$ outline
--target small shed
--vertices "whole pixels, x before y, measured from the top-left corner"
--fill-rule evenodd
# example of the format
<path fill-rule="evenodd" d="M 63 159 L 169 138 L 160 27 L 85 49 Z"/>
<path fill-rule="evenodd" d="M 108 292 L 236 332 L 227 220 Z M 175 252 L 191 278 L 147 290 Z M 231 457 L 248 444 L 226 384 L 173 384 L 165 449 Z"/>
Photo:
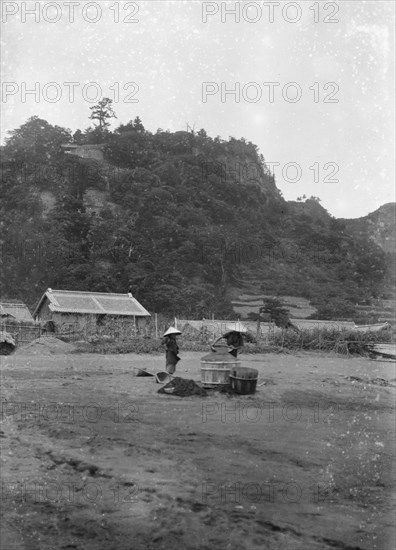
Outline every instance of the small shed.
<path fill-rule="evenodd" d="M 150 313 L 129 293 L 125 294 L 59 290 L 48 288 L 40 300 L 33 314 L 35 321 L 53 321 L 56 327 L 62 327 L 66 325 L 80 331 L 88 326 L 100 326 L 110 321 L 121 321 L 126 326 L 134 327 L 139 330 L 144 328 L 147 321 L 150 317 Z"/>
<path fill-rule="evenodd" d="M 7 302 L 3 301 L 5 302 L 0 302 L 0 317 L 4 319 L 4 318 L 11 319 L 22 322 L 32 322 L 33 318 L 28 308 L 24 303 L 18 302 Z"/>
<path fill-rule="evenodd" d="M 102 144 L 87 144 L 83 145 L 71 144 L 63 144 L 61 146 L 65 153 L 66 154 L 79 157 L 85 159 L 91 159 L 99 161 L 103 161 L 104 157 L 103 151 L 104 145 Z"/>

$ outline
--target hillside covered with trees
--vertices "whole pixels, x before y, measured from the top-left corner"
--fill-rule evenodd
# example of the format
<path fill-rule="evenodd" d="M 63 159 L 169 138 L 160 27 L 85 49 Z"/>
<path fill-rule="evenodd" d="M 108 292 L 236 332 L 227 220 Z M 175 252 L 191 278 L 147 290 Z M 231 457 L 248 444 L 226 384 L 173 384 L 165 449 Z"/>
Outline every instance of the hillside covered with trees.
<path fill-rule="evenodd" d="M 184 317 L 234 317 L 230 301 L 244 291 L 280 295 L 284 294 L 308 297 L 316 307 L 333 304 L 326 316 L 351 316 L 355 303 L 376 298 L 392 298 L 391 276 L 393 256 L 366 235 L 349 234 L 345 223 L 330 216 L 315 197 L 302 202 L 285 202 L 256 146 L 244 139 L 209 137 L 204 130 L 171 132 L 160 129 L 155 133 L 147 132 L 138 116 L 110 132 L 108 120 L 101 112 L 112 116 L 111 105 L 105 102 L 92 111 L 91 117 L 98 126 L 74 133 L 34 116 L 10 134 L 2 151 L 2 173 L 0 193 L 2 263 L 0 274 L 0 294 L 2 299 L 19 299 L 33 307 L 46 287 L 111 292 L 132 292 L 149 310 Z"/>

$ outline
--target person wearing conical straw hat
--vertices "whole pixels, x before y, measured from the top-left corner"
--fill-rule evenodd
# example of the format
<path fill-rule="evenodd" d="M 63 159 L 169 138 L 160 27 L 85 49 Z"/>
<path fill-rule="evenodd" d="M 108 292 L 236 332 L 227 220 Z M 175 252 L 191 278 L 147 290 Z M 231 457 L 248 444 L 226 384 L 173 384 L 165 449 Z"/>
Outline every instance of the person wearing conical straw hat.
<path fill-rule="evenodd" d="M 166 371 L 170 374 L 174 374 L 177 364 L 180 359 L 179 355 L 178 357 L 179 349 L 176 339 L 176 336 L 182 333 L 174 327 L 170 327 L 163 335 L 163 343 L 166 347 Z"/>
<path fill-rule="evenodd" d="M 240 323 L 235 323 L 226 326 L 226 331 L 223 335 L 219 337 L 212 343 L 211 347 L 212 351 L 216 351 L 216 345 L 220 340 L 225 339 L 227 343 L 229 353 L 237 359 L 238 352 L 243 348 L 244 342 L 242 335 L 243 334 L 247 333 L 247 329 Z"/>

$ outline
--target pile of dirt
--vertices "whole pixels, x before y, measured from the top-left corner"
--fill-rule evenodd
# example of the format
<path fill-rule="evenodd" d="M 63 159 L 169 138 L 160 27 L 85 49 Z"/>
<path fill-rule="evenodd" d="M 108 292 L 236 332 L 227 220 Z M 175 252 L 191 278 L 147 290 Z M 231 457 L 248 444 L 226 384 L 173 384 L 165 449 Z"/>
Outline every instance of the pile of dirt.
<path fill-rule="evenodd" d="M 75 346 L 72 345 L 52 336 L 43 336 L 27 344 L 19 347 L 18 347 L 15 353 L 21 355 L 55 355 L 71 353 L 75 350 Z"/>
<path fill-rule="evenodd" d="M 3 330 L 0 330 L 0 355 L 8 355 L 12 353 L 14 351 L 15 347 L 15 341 L 12 335 L 7 332 Z"/>
<path fill-rule="evenodd" d="M 15 347 L 15 345 L 5 342 L 0 341 L 0 355 L 9 355 L 14 351 Z"/>
<path fill-rule="evenodd" d="M 175 377 L 167 384 L 157 391 L 161 393 L 182 397 L 195 395 L 204 397 L 207 396 L 207 392 L 202 388 L 193 380 L 184 379 L 179 377 Z"/>

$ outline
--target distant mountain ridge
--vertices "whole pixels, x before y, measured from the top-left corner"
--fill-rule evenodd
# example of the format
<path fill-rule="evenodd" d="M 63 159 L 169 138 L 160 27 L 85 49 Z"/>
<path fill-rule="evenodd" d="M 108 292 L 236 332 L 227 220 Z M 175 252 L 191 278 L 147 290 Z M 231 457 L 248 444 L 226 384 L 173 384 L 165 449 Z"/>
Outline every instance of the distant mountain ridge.
<path fill-rule="evenodd" d="M 355 238 L 366 238 L 372 241 L 380 247 L 386 252 L 393 253 L 396 251 L 396 203 L 392 202 L 383 205 L 376 210 L 363 217 L 352 219 L 344 219 L 340 218 L 339 221 L 345 224 L 347 232 Z"/>

